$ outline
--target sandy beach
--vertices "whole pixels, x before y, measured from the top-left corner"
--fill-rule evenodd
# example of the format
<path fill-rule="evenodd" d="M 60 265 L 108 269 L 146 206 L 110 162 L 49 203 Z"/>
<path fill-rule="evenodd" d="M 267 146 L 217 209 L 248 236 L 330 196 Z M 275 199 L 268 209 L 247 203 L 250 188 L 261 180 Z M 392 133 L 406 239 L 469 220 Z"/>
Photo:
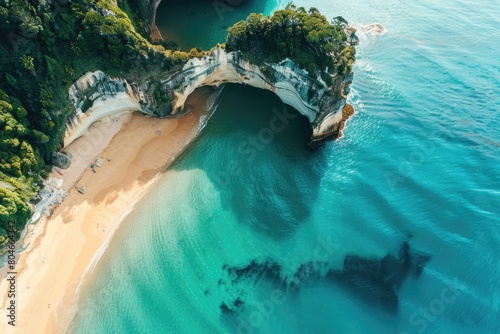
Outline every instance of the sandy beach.
<path fill-rule="evenodd" d="M 207 100 L 212 93 L 207 89 L 201 89 L 190 96 L 187 103 L 191 112 L 183 117 L 172 119 L 158 119 L 147 117 L 137 112 L 93 125 L 87 136 L 77 140 L 65 149 L 74 155 L 73 165 L 63 172 L 63 176 L 53 173 L 55 177 L 64 178 L 64 187 L 68 187 L 68 195 L 62 204 L 53 211 L 52 216 L 41 221 L 32 232 L 31 241 L 27 249 L 17 255 L 16 276 L 16 327 L 8 326 L 6 317 L 0 323 L 0 333 L 59 333 L 64 331 L 68 319 L 56 318 L 58 314 L 72 315 L 68 311 L 75 307 L 75 292 L 86 270 L 91 270 L 100 250 L 112 236 L 113 232 L 126 215 L 133 210 L 134 205 L 154 182 L 159 174 L 194 141 L 200 125 L 200 118 L 206 111 Z M 0 284 L 0 306 L 5 310 L 10 302 L 7 298 L 8 282 L 4 279 Z M 103 157 L 102 167 L 95 167 L 95 173 L 88 167 L 98 157 Z M 107 132 L 109 139 L 103 134 L 96 143 L 89 143 L 92 138 Z M 84 188 L 84 195 L 76 190 L 77 185 Z"/>

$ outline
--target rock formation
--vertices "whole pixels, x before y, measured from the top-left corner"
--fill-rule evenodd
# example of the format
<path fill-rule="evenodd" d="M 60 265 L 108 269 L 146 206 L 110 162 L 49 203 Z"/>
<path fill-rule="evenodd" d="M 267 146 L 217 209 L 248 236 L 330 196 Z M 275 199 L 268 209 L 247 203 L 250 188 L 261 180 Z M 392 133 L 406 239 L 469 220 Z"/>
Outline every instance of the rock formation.
<path fill-rule="evenodd" d="M 266 63 L 256 65 L 244 60 L 240 52 L 227 53 L 223 48 L 215 48 L 208 56 L 190 59 L 182 68 L 170 71 L 161 78 L 160 92 L 169 98 L 171 104 L 161 107 L 157 105 L 155 98 L 147 93 L 152 83 L 137 84 L 120 78 L 111 78 L 100 71 L 88 73 L 80 78 L 69 89 L 70 98 L 76 110 L 69 119 L 64 142 L 65 147 L 79 136 L 85 134 L 87 128 L 94 122 L 104 117 L 128 111 L 139 110 L 152 116 L 163 117 L 182 114 L 185 110 L 184 105 L 187 98 L 196 88 L 203 86 L 218 86 L 228 83 L 246 84 L 255 87 L 272 91 L 285 103 L 293 107 L 310 120 L 312 135 L 308 145 L 312 147 L 318 146 L 327 139 L 339 137 L 346 118 L 352 114 L 352 107 L 346 104 L 346 100 L 352 80 L 352 74 L 333 77 L 333 83 L 330 87 L 321 79 L 321 73 L 313 75 L 300 68 L 288 59 L 272 64 Z M 121 107 L 111 108 L 99 108 L 102 103 L 110 99 L 121 100 Z"/>
<path fill-rule="evenodd" d="M 273 284 L 277 288 L 288 294 L 297 293 L 305 286 L 310 286 L 323 282 L 329 282 L 376 308 L 382 309 L 392 314 L 397 314 L 399 307 L 399 301 L 398 292 L 403 283 L 412 277 L 416 279 L 422 274 L 425 266 L 431 259 L 430 255 L 412 250 L 408 240 L 403 242 L 397 255 L 387 254 L 382 258 L 367 258 L 355 255 L 347 255 L 344 259 L 342 268 L 335 268 L 329 261 L 320 261 L 313 259 L 299 265 L 294 273 L 287 272 L 275 259 L 251 260 L 249 264 L 239 267 L 232 267 L 225 264 L 222 269 L 228 274 L 218 281 L 218 286 L 228 295 L 238 299 L 231 301 L 222 301 L 220 308 L 222 314 L 227 315 L 240 314 L 244 309 L 246 292 L 241 288 L 241 282 L 247 289 L 249 281 L 257 290 L 257 285 L 262 281 Z"/>

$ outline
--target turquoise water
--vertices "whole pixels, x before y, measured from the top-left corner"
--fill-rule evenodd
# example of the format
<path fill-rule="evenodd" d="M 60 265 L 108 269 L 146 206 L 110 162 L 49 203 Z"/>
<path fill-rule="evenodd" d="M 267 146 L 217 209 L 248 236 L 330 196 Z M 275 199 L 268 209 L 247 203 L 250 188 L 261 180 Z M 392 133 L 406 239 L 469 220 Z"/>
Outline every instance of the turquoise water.
<path fill-rule="evenodd" d="M 288 1 L 282 0 L 273 1 L 231 0 L 225 3 L 220 0 L 207 1 L 205 0 L 190 0 L 176 1 L 162 0 L 157 9 L 157 13 L 156 24 L 163 38 L 174 41 L 184 50 L 189 51 L 192 47 L 197 47 L 208 50 L 218 43 L 224 43 L 227 33 L 227 28 L 237 21 L 245 19 L 251 12 L 261 13 L 268 15 L 279 6 L 284 7 Z"/>
<path fill-rule="evenodd" d="M 499 2 L 435 1 L 294 1 L 298 5 L 313 5 L 330 17 L 342 15 L 356 26 L 380 21 L 389 31 L 383 36 L 361 35 L 351 101 L 357 112 L 349 122 L 343 138 L 311 153 L 303 147 L 308 134 L 306 119 L 287 109 L 272 94 L 241 86 L 228 86 L 217 110 L 197 142 L 172 167 L 123 224 L 83 291 L 79 311 L 70 332 L 80 333 L 500 333 L 500 266 L 497 255 L 500 248 L 500 115 L 500 27 L 497 16 L 500 10 Z M 413 268 L 423 256 L 431 256 L 420 275 L 404 275 L 393 285 L 395 295 L 377 294 L 398 275 L 383 276 L 385 284 L 372 277 L 369 271 L 392 259 L 401 260 L 398 252 L 406 240 L 411 249 Z M 288 124 L 267 138 L 268 144 L 250 149 L 252 140 L 280 113 L 290 115 Z M 271 1 L 265 7 L 274 9 Z M 353 260 L 360 265 L 353 269 Z"/>

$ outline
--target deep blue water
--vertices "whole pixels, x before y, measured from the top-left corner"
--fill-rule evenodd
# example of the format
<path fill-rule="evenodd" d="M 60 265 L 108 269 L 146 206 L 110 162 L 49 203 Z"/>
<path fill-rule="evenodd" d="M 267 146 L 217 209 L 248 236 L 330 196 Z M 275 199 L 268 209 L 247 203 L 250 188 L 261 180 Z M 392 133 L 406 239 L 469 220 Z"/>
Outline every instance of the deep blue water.
<path fill-rule="evenodd" d="M 288 108 L 295 117 L 265 145 L 251 148 L 252 140 L 286 107 L 272 94 L 242 86 L 228 86 L 216 112 L 196 143 L 174 164 L 121 227 L 83 292 L 79 310 L 70 331 L 81 333 L 500 333 L 500 216 L 500 44 L 499 3 L 495 1 L 357 1 L 314 1 L 295 1 L 295 5 L 315 6 L 330 18 L 341 14 L 355 27 L 379 21 L 389 30 L 384 36 L 361 35 L 350 101 L 357 109 L 342 138 L 312 152 L 303 147 L 309 134 L 306 120 Z M 422 256 L 430 256 L 420 275 L 405 272 L 414 270 Z M 379 268 L 386 268 L 387 262 L 399 270 L 381 275 Z M 266 2 L 266 11 L 282 7 L 283 3 Z M 402 245 L 409 245 L 411 256 L 399 251 Z"/>

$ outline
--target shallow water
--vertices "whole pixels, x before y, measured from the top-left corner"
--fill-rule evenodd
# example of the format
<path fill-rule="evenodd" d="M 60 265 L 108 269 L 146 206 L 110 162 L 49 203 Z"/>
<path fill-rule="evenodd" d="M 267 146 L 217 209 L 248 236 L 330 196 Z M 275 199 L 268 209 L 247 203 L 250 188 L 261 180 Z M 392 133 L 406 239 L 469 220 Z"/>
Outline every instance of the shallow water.
<path fill-rule="evenodd" d="M 84 290 L 78 315 L 70 331 L 77 333 L 500 333 L 500 266 L 498 260 L 500 221 L 498 210 L 500 202 L 500 79 L 500 26 L 495 15 L 500 11 L 500 5 L 492 0 L 478 4 L 465 1 L 346 1 L 295 1 L 296 5 L 314 5 L 330 18 L 342 14 L 353 26 L 379 22 L 389 30 L 385 36 L 362 35 L 350 99 L 356 110 L 342 138 L 310 153 L 303 145 L 309 135 L 306 120 L 298 114 L 279 132 L 263 133 L 276 113 L 283 113 L 284 105 L 272 94 L 242 86 L 228 86 L 216 112 L 196 143 L 175 163 L 122 226 Z M 352 287 L 338 278 L 348 254 L 371 260 L 375 267 L 388 252 L 396 257 L 405 240 L 414 254 L 431 256 L 420 275 L 403 275 L 400 284 L 395 284 L 397 308 L 388 307 L 388 298 L 375 296 L 382 282 L 369 279 L 366 271 L 359 280 L 366 288 Z M 309 270 L 298 288 L 289 282 L 304 264 Z M 266 133 L 267 145 L 251 146 L 254 137 Z M 267 1 L 266 12 L 283 5 Z M 222 41 L 216 33 L 210 43 Z"/>

